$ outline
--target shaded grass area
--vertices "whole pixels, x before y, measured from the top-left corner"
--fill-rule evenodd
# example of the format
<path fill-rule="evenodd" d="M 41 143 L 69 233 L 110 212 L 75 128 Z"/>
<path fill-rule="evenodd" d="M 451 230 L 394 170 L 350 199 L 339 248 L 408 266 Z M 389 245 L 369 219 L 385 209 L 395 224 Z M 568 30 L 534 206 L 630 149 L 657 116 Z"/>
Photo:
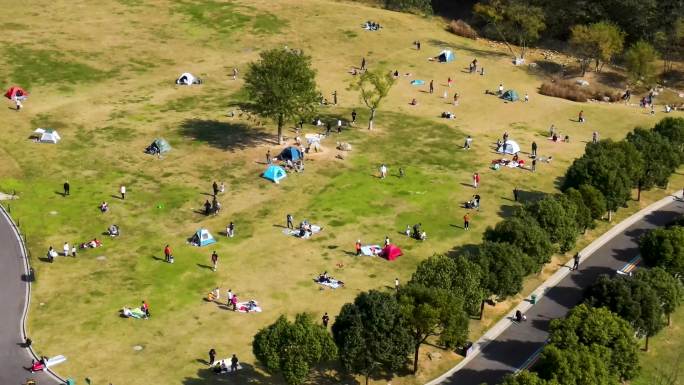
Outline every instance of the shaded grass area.
<path fill-rule="evenodd" d="M 115 75 L 116 71 L 112 70 L 106 71 L 72 59 L 62 52 L 56 50 L 34 49 L 23 46 L 10 45 L 4 48 L 4 53 L 7 59 L 13 66 L 11 75 L 14 82 L 28 88 L 33 84 L 85 83 L 99 81 Z"/>
<path fill-rule="evenodd" d="M 681 344 L 684 337 L 684 308 L 680 307 L 672 316 L 673 323 L 670 327 L 666 327 L 655 337 L 651 338 L 648 352 L 641 352 L 640 360 L 641 370 L 637 378 L 631 381 L 630 384 L 635 385 L 669 385 L 682 383 L 682 377 L 684 374 L 684 349 Z"/>

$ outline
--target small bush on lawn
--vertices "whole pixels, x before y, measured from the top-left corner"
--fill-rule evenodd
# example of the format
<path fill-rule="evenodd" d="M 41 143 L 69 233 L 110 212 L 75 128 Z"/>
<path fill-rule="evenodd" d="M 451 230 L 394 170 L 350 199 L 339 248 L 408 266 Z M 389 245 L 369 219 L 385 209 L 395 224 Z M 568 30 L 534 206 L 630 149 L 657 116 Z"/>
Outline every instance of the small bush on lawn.
<path fill-rule="evenodd" d="M 459 18 L 458 20 L 453 20 L 449 23 L 448 30 L 453 33 L 459 36 L 465 37 L 470 39 L 474 39 L 478 38 L 478 34 L 469 24 Z"/>
<path fill-rule="evenodd" d="M 565 99 L 578 102 L 584 102 L 593 97 L 590 89 L 582 88 L 574 83 L 569 81 L 551 81 L 549 82 L 544 82 L 541 86 L 539 92 L 543 95 L 562 98 Z"/>

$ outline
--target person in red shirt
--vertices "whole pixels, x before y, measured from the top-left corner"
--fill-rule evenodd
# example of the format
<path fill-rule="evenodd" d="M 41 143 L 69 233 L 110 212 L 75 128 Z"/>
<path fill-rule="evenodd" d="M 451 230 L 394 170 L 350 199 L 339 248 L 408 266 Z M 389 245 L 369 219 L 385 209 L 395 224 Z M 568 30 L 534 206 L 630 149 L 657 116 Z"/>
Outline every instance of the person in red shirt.
<path fill-rule="evenodd" d="M 356 256 L 360 256 L 361 254 L 361 241 L 359 240 L 358 239 L 355 245 L 356 252 Z"/>
<path fill-rule="evenodd" d="M 167 244 L 164 249 L 165 259 L 166 262 L 170 262 L 172 254 L 171 254 L 172 252 L 169 245 Z"/>
<path fill-rule="evenodd" d="M 150 316 L 149 305 L 143 300 L 142 302 L 141 309 L 145 314 L 148 319 Z"/>
<path fill-rule="evenodd" d="M 466 213 L 463 218 L 464 220 L 464 229 L 466 230 L 470 229 L 469 228 L 470 217 L 468 213 Z"/>

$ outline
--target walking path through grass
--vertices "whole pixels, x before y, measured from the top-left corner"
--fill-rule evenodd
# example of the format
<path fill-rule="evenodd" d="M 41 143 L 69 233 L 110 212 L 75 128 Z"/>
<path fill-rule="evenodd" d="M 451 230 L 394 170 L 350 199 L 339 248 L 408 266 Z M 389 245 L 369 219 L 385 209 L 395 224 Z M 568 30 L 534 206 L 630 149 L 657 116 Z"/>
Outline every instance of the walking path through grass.
<path fill-rule="evenodd" d="M 29 349 L 24 345 L 24 321 L 30 290 L 30 285 L 27 276 L 27 269 L 26 258 L 22 242 L 12 222 L 5 210 L 0 205 L 0 260 L 0 303 L 4 309 L 0 313 L 0 376 L 0 384 L 16 384 L 28 378 L 33 378 L 39 381 L 39 385 L 58 384 L 53 376 L 43 372 L 31 374 L 24 368 L 30 366 L 33 355 Z"/>
<path fill-rule="evenodd" d="M 613 228 L 619 231 L 615 234 L 607 233 L 609 240 L 601 237 L 582 251 L 583 260 L 578 271 L 566 273 L 564 278 L 554 286 L 544 290 L 540 300 L 535 305 L 523 304 L 520 308 L 530 307 L 525 313 L 527 320 L 522 323 L 514 322 L 511 316 L 501 320 L 492 330 L 501 333 L 490 341 L 477 341 L 485 347 L 472 359 L 464 362 L 445 375 L 427 384 L 479 385 L 485 383 L 491 385 L 498 384 L 505 375 L 530 366 L 548 338 L 548 331 L 551 320 L 564 317 L 570 309 L 578 304 L 583 298 L 583 292 L 602 274 L 613 275 L 636 257 L 638 252 L 638 240 L 646 231 L 666 224 L 684 213 L 684 203 L 680 200 L 669 196 L 633 215 Z M 482 339 L 488 339 L 486 334 Z"/>

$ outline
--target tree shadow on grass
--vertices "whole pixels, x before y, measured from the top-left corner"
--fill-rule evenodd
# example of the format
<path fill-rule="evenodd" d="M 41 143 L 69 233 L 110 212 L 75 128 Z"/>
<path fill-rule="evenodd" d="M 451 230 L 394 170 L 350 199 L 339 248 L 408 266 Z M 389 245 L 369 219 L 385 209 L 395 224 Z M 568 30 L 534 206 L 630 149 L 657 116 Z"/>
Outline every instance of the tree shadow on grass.
<path fill-rule="evenodd" d="M 266 133 L 263 129 L 239 122 L 225 122 L 214 120 L 192 119 L 188 119 L 181 124 L 179 131 L 181 135 L 200 141 L 205 142 L 212 146 L 225 150 L 233 151 L 240 150 L 264 144 L 277 144 L 277 139 L 274 135 Z"/>
<path fill-rule="evenodd" d="M 627 82 L 627 78 L 625 75 L 613 72 L 601 72 L 596 74 L 596 78 L 599 83 L 609 87 L 617 88 L 621 89 L 624 88 Z"/>
<path fill-rule="evenodd" d="M 437 47 L 441 49 L 451 49 L 459 51 L 464 51 L 475 57 L 491 57 L 495 58 L 506 57 L 511 56 L 510 53 L 495 51 L 494 49 L 488 50 L 470 47 L 465 46 L 456 42 L 447 42 L 442 40 L 436 39 L 429 39 L 428 42 L 431 45 Z M 435 57 L 438 53 L 440 52 L 435 52 Z"/>
<path fill-rule="evenodd" d="M 265 375 L 261 371 L 257 371 L 252 365 L 244 363 L 239 363 L 243 368 L 236 373 L 222 374 L 216 374 L 209 368 L 202 368 L 197 371 L 197 376 L 192 378 L 185 378 L 182 382 L 183 385 L 201 385 L 224 384 L 236 384 L 240 385 L 253 384 L 258 384 L 271 385 L 280 384 L 283 382 Z"/>

